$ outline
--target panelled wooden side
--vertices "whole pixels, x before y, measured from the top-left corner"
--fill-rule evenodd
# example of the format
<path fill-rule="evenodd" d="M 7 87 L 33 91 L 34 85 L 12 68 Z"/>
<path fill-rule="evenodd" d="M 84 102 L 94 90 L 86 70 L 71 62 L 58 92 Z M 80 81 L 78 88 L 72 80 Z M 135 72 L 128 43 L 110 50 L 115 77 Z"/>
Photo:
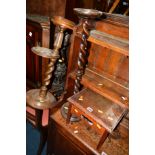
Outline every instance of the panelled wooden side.
<path fill-rule="evenodd" d="M 129 57 L 106 48 L 95 44 L 91 43 L 89 58 L 88 62 L 89 62 L 88 66 L 95 69 L 101 73 L 103 72 L 108 74 L 114 77 L 114 78 L 118 78 L 126 83 L 128 83 L 129 79 L 129 74 L 128 76 L 129 68 Z M 128 23 L 126 21 L 127 19 L 123 21 L 122 22 L 122 18 L 117 18 L 120 20 L 113 19 L 114 21 L 112 22 L 112 17 L 107 19 L 103 22 L 102 21 L 96 22 L 96 30 L 110 34 L 123 39 L 129 39 L 128 33 L 129 33 Z"/>
<path fill-rule="evenodd" d="M 124 55 L 100 46 L 92 43 L 88 60 L 88 66 L 89 68 L 97 71 L 102 74 L 103 72 L 103 75 L 108 74 L 113 77 L 116 78 L 120 79 L 120 80 L 125 82 L 123 83 L 128 83 L 129 78 L 128 74 L 129 68 L 129 57 Z"/>

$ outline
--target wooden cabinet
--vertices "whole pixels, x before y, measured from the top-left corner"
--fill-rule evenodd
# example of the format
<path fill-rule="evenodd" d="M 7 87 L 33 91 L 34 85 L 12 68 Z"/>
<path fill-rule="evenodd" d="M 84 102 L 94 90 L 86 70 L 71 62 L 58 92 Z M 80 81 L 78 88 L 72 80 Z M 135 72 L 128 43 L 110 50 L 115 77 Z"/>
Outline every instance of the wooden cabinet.
<path fill-rule="evenodd" d="M 27 15 L 26 22 L 26 82 L 28 87 L 35 88 L 40 86 L 43 78 L 48 61 L 49 60 L 40 57 L 34 54 L 31 50 L 31 47 L 39 45 L 37 46 L 49 47 L 50 39 L 50 21 L 48 17 L 39 16 L 35 15 Z"/>

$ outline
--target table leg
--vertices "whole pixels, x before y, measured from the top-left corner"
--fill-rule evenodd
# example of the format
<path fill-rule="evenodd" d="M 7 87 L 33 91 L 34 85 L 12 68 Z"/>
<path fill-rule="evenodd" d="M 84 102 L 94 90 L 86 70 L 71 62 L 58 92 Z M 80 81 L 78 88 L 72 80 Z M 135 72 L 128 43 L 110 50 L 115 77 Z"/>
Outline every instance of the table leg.
<path fill-rule="evenodd" d="M 108 135 L 108 133 L 106 129 L 105 130 L 104 128 L 103 133 L 98 144 L 96 149 L 99 149 L 100 148 L 107 137 Z"/>
<path fill-rule="evenodd" d="M 69 124 L 71 116 L 71 113 L 72 105 L 73 104 L 69 103 L 67 116 L 66 123 Z"/>

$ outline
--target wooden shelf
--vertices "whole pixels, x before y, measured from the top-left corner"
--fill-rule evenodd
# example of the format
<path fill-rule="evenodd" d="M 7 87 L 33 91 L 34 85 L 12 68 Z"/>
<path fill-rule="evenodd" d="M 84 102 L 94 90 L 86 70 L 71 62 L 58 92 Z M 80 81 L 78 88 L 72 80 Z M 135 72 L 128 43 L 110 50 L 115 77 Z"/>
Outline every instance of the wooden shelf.
<path fill-rule="evenodd" d="M 90 89 L 96 92 L 110 100 L 118 104 L 123 107 L 124 107 L 128 109 L 129 108 L 128 93 L 128 88 L 124 87 L 121 85 L 113 81 L 112 81 L 106 77 L 101 76 L 97 74 L 88 68 L 86 68 L 85 73 L 82 78 L 82 80 L 81 82 L 85 87 Z M 75 71 L 70 74 L 71 79 L 72 77 L 74 80 L 76 76 L 76 72 Z"/>
<path fill-rule="evenodd" d="M 95 30 L 91 30 L 93 31 L 90 31 L 90 35 L 88 39 L 88 41 L 89 41 L 96 44 L 110 49 L 123 54 L 127 56 L 129 56 L 129 45 L 128 40 L 127 40 L 117 37 L 114 36 L 106 33 Z"/>

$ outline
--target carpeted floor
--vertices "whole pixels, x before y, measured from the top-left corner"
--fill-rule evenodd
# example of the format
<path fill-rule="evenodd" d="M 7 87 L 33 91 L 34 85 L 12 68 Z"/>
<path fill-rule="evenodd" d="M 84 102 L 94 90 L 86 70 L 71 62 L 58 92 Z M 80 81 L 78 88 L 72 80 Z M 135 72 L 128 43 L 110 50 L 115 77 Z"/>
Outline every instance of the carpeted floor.
<path fill-rule="evenodd" d="M 34 128 L 31 124 L 27 122 L 26 125 L 26 155 L 36 155 L 38 146 L 39 144 L 39 137 L 40 135 L 39 131 Z M 46 153 L 46 144 L 42 153 L 42 155 L 45 155 Z"/>

